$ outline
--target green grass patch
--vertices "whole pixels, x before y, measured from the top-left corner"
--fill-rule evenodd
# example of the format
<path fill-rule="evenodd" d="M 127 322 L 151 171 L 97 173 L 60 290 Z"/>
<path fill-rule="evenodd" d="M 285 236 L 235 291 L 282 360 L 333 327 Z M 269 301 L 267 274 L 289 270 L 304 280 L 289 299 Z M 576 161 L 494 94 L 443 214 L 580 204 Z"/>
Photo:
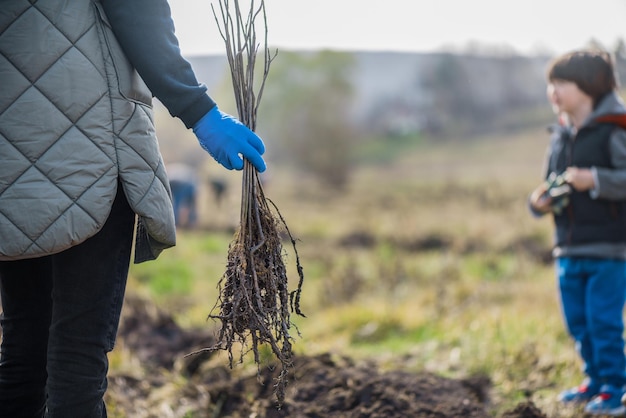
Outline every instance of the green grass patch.
<path fill-rule="evenodd" d="M 378 137 L 364 140 L 359 146 L 354 149 L 355 160 L 359 163 L 378 164 L 384 164 L 392 162 L 405 152 L 414 150 L 424 143 L 424 138 L 420 135 L 416 133 L 415 134 L 390 136 L 384 137 Z"/>

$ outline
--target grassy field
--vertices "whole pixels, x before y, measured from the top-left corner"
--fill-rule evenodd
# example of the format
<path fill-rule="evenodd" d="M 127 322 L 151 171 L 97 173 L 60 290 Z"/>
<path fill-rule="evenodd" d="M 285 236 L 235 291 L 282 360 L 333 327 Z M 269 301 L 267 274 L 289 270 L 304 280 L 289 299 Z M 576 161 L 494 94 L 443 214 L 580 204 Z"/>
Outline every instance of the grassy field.
<path fill-rule="evenodd" d="M 582 377 L 577 357 L 562 325 L 549 253 L 552 230 L 551 219 L 532 219 L 526 208 L 526 197 L 539 180 L 543 154 L 548 141 L 544 128 L 505 137 L 476 139 L 462 143 L 423 141 L 390 162 L 372 163 L 354 170 L 349 187 L 341 193 L 321 188 L 314 180 L 288 170 L 270 166 L 264 191 L 279 207 L 296 239 L 305 274 L 302 307 L 308 318 L 292 317 L 302 336 L 295 340 L 294 351 L 309 355 L 331 351 L 359 359 L 375 358 L 385 367 L 419 371 L 428 370 L 453 378 L 486 373 L 493 382 L 494 415 L 528 397 L 550 417 L 564 417 L 571 413 L 557 409 L 556 396 L 561 388 L 579 383 Z M 239 173 L 228 173 L 229 198 L 218 208 L 205 190 L 201 198 L 201 227 L 194 231 L 180 231 L 178 246 L 165 252 L 157 261 L 132 267 L 129 290 L 153 298 L 185 327 L 216 327 L 205 320 L 217 298 L 217 282 L 224 270 L 226 254 L 239 213 Z M 297 278 L 293 256 L 286 245 L 288 268 L 294 289 Z M 113 353 L 113 368 L 125 365 Z"/>

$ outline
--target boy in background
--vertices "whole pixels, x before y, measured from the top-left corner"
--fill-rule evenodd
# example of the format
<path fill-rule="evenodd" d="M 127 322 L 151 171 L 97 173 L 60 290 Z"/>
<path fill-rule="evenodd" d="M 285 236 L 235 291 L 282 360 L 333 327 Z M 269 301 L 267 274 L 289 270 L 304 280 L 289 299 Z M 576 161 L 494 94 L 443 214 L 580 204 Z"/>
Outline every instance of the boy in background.
<path fill-rule="evenodd" d="M 604 51 L 581 50 L 555 58 L 548 67 L 548 97 L 559 117 L 559 123 L 551 129 L 551 140 L 545 164 L 545 182 L 538 186 L 530 196 L 530 209 L 537 217 L 552 212 L 555 224 L 555 243 L 553 254 L 556 260 L 556 273 L 563 316 L 568 331 L 574 340 L 584 366 L 585 379 L 579 386 L 563 391 L 558 398 L 564 403 L 585 403 L 585 412 L 594 415 L 626 416 L 626 409 L 621 402 L 626 382 L 626 358 L 624 352 L 624 325 L 622 316 L 626 298 L 626 129 L 626 108 L 616 92 L 617 84 L 612 57 Z"/>

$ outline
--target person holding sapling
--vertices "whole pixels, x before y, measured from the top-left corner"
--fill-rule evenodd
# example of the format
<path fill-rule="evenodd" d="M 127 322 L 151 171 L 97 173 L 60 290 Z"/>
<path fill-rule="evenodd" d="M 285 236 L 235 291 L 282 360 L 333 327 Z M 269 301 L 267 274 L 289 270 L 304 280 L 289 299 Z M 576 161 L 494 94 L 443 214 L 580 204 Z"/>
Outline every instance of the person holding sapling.
<path fill-rule="evenodd" d="M 180 52 L 167 0 L 35 0 L 2 2 L 0 17 L 0 131 L 0 279 L 2 342 L 0 348 L 0 417 L 106 417 L 103 398 L 107 385 L 108 353 L 114 346 L 135 233 L 135 263 L 156 258 L 162 250 L 175 245 L 175 227 L 168 179 L 156 141 L 151 102 L 153 94 L 196 135 L 202 147 L 227 169 L 243 169 L 245 158 L 260 171 L 265 170 L 263 141 L 240 121 L 220 111 Z"/>
<path fill-rule="evenodd" d="M 626 414 L 626 409 L 621 402 L 626 382 L 626 362 L 623 334 L 624 330 L 623 315 L 626 296 L 626 107 L 616 92 L 617 82 L 612 57 L 607 52 L 591 50 L 579 50 L 555 58 L 548 67 L 548 97 L 559 117 L 559 123 L 551 128 L 551 140 L 545 164 L 545 180 L 532 193 L 529 200 L 531 210 L 537 217 L 552 212 L 555 225 L 555 243 L 553 254 L 556 260 L 556 273 L 564 321 L 582 360 L 586 377 L 581 384 L 560 393 L 559 400 L 564 403 L 584 403 L 587 414 L 621 416 Z"/>

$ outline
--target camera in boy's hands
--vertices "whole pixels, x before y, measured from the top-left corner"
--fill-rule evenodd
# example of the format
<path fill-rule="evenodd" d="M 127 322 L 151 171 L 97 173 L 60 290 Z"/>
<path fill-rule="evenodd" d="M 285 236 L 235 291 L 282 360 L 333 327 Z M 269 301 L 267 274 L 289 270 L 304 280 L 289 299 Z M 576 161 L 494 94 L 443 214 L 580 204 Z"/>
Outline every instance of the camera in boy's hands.
<path fill-rule="evenodd" d="M 572 190 L 571 186 L 565 181 L 563 174 L 558 175 L 554 172 L 551 172 L 546 181 L 546 189 L 545 195 L 551 199 L 551 209 L 555 214 L 559 215 L 562 211 L 569 203 L 569 195 L 571 194 Z"/>

